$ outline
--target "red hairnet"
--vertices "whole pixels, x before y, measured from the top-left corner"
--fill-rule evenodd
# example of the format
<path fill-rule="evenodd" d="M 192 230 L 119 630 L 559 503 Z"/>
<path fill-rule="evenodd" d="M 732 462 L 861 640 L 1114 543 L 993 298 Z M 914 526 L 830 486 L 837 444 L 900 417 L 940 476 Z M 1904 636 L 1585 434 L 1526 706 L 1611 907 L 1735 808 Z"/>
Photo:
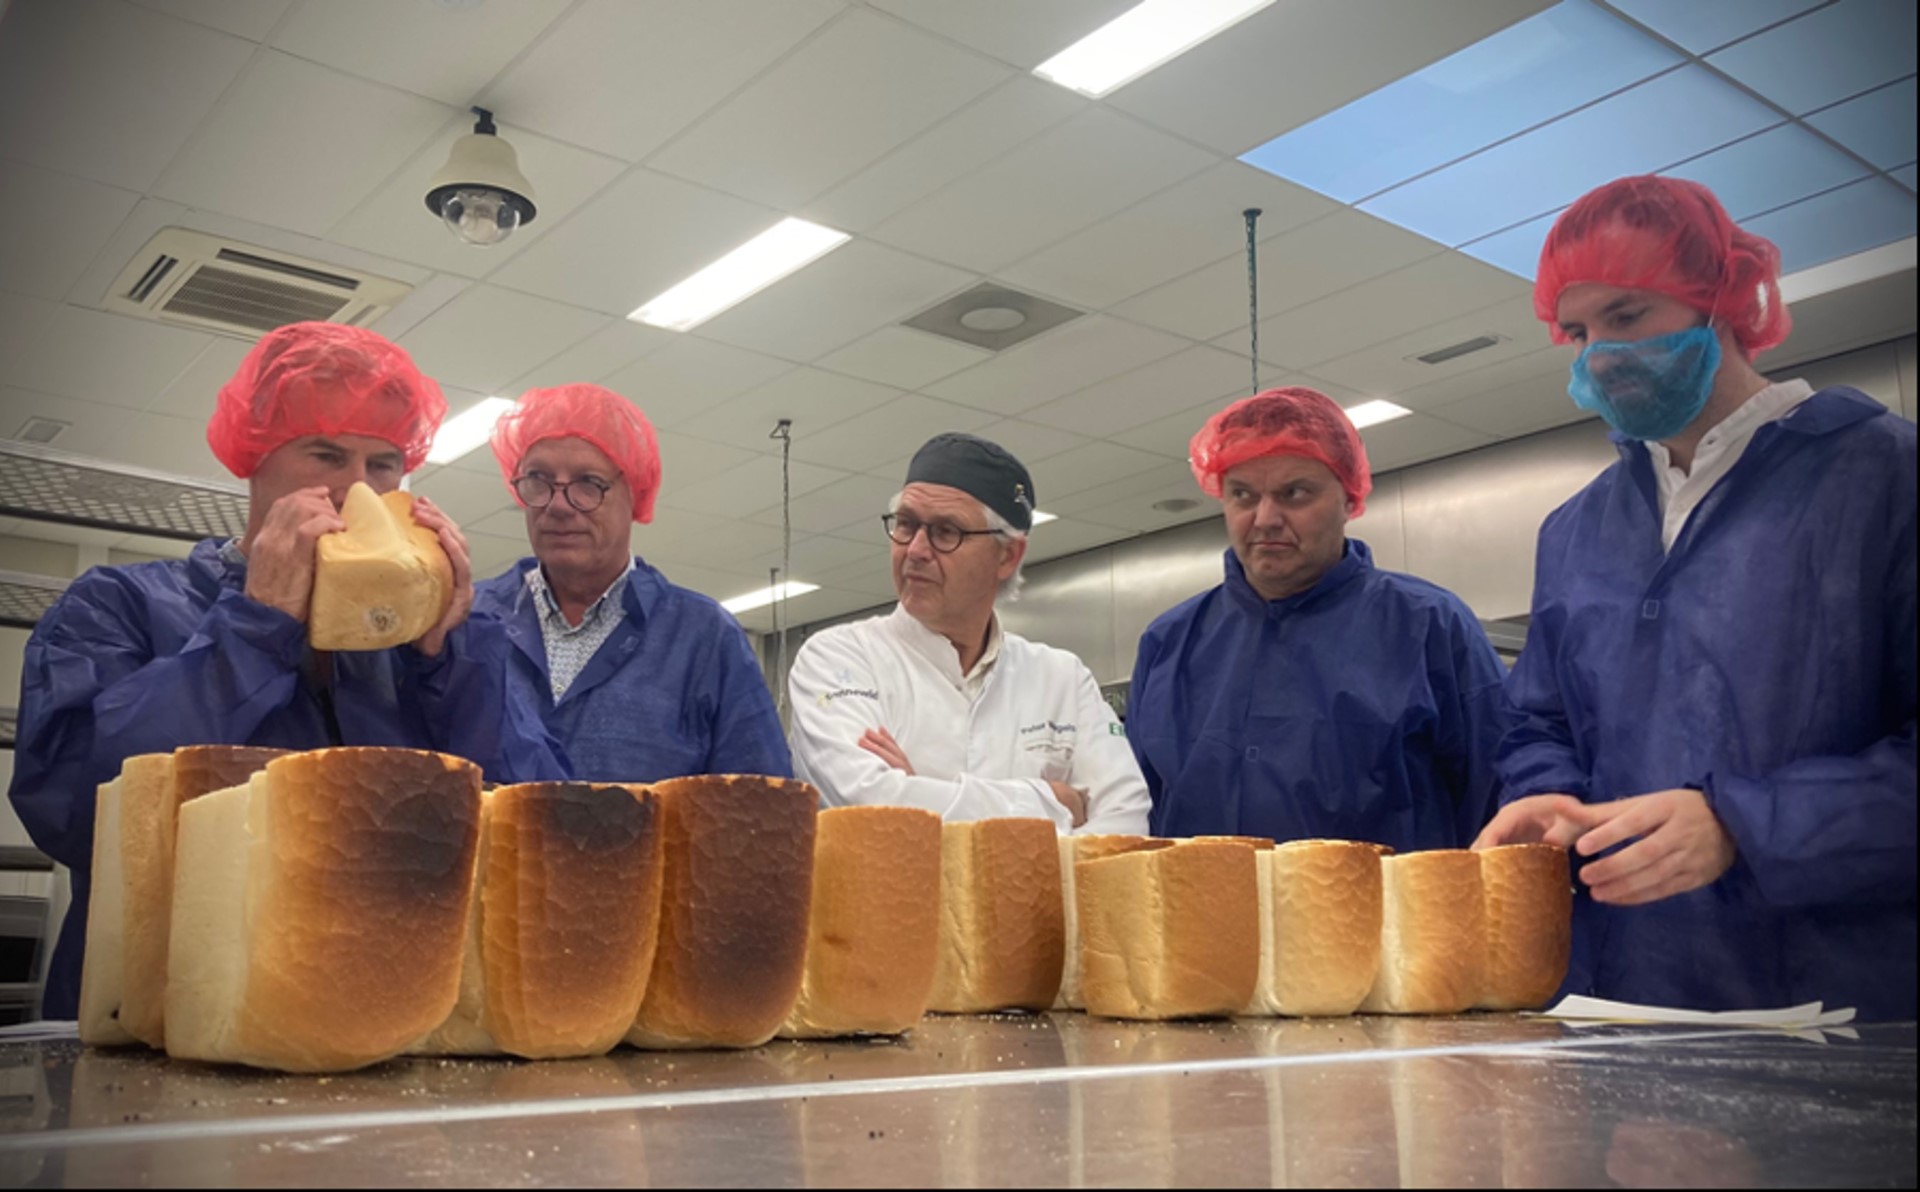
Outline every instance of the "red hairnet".
<path fill-rule="evenodd" d="M 579 383 L 529 391 L 497 421 L 492 434 L 492 448 L 510 490 L 525 454 L 539 441 L 573 437 L 589 443 L 606 455 L 625 477 L 633 494 L 632 520 L 642 524 L 650 523 L 662 473 L 656 435 L 648 419 L 629 401 L 608 389 L 592 384 Z"/>
<path fill-rule="evenodd" d="M 239 478 L 251 477 L 268 454 L 291 440 L 310 435 L 363 435 L 385 440 L 403 452 L 407 472 L 422 465 L 446 411 L 446 402 L 436 382 L 422 375 L 404 350 L 373 331 L 325 322 L 300 322 L 274 329 L 259 340 L 218 395 L 206 437 L 215 456 Z"/>
<path fill-rule="evenodd" d="M 1201 488 L 1213 498 L 1222 496 L 1224 473 L 1247 461 L 1274 455 L 1292 455 L 1320 461 L 1335 475 L 1353 506 L 1353 517 L 1362 514 L 1371 488 L 1371 474 L 1363 441 L 1342 408 L 1325 395 L 1309 388 L 1289 387 L 1270 390 L 1236 402 L 1212 417 L 1190 441 L 1190 465 Z"/>
<path fill-rule="evenodd" d="M 1637 176 L 1618 179 L 1588 193 L 1565 211 L 1555 223 L 1542 250 L 1534 293 L 1535 314 L 1549 325 L 1554 343 L 1570 342 L 1558 324 L 1557 303 L 1566 288 L 1584 282 L 1655 291 L 1684 302 L 1726 326 L 1749 358 L 1781 343 L 1791 331 L 1791 319 L 1779 291 L 1780 255 L 1773 243 L 1737 227 L 1710 190 L 1692 181 L 1658 176 Z"/>

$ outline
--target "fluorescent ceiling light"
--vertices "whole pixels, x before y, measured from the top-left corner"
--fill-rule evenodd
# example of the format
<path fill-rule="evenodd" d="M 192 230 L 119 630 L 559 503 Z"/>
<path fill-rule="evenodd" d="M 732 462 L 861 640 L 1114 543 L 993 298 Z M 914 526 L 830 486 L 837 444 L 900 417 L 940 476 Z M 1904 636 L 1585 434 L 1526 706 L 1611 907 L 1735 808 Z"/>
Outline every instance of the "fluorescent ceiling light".
<path fill-rule="evenodd" d="M 1032 512 L 1031 525 L 1035 527 L 1057 520 L 1059 516 L 1043 511 L 1036 510 Z"/>
<path fill-rule="evenodd" d="M 1274 0 L 1145 0 L 1033 69 L 1037 76 L 1097 99 L 1154 69 L 1271 4 Z"/>
<path fill-rule="evenodd" d="M 1782 299 L 1790 305 L 1803 300 L 1902 271 L 1916 269 L 1916 238 L 1909 238 L 1783 276 L 1779 282 Z"/>
<path fill-rule="evenodd" d="M 750 297 L 851 239 L 848 234 L 790 216 L 629 314 L 628 320 L 676 331 L 687 331 Z"/>
<path fill-rule="evenodd" d="M 436 464 L 446 464 L 465 455 L 486 443 L 498 418 L 515 404 L 511 399 L 490 396 L 442 424 L 434 440 L 426 462 Z"/>
<path fill-rule="evenodd" d="M 1389 401 L 1373 400 L 1351 407 L 1345 408 L 1345 412 L 1356 429 L 1362 429 L 1408 416 L 1412 411 Z"/>
<path fill-rule="evenodd" d="M 766 606 L 780 600 L 819 590 L 819 585 L 798 581 L 784 581 L 774 586 L 758 590 L 720 602 L 723 608 L 736 615 Z"/>

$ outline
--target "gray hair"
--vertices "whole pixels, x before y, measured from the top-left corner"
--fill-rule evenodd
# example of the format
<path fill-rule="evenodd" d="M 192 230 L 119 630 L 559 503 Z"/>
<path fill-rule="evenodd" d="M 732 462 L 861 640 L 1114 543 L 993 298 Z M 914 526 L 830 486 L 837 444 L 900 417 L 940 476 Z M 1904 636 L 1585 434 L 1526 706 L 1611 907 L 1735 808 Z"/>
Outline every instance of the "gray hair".
<path fill-rule="evenodd" d="M 983 516 L 987 529 L 1003 542 L 1026 542 L 1028 534 L 1015 528 L 1003 517 L 982 502 L 976 500 L 975 504 Z M 1016 603 L 1024 583 L 1024 555 L 1012 575 L 999 583 L 996 599 Z M 904 493 L 896 493 L 889 501 L 888 510 L 889 514 L 897 514 Z"/>

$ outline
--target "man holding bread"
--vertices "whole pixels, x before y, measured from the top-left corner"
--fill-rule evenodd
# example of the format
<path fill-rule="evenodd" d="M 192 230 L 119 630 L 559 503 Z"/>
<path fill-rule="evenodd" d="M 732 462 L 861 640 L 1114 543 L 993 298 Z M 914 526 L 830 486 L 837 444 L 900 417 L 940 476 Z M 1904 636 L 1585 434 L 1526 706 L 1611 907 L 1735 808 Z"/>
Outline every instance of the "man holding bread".
<path fill-rule="evenodd" d="M 412 502 L 412 517 L 435 541 L 412 547 L 444 553 L 440 585 L 382 597 L 401 603 L 445 599 L 444 607 L 393 609 L 430 628 L 409 645 L 356 652 L 328 652 L 309 646 L 322 539 L 348 528 L 339 511 L 356 483 L 387 494 L 424 459 L 446 408 L 439 390 L 398 346 L 369 331 L 328 323 L 298 323 L 264 335 L 218 395 L 207 438 L 216 457 L 250 486 L 249 524 L 241 539 L 201 541 L 187 559 L 94 569 L 77 579 L 39 622 L 25 650 L 16 763 L 9 797 L 36 844 L 72 871 L 73 899 L 48 976 L 43 1012 L 49 1019 L 74 1016 L 88 907 L 96 787 L 114 777 L 127 757 L 205 743 L 305 749 L 345 744 L 433 749 L 468 758 L 500 782 L 566 778 L 564 762 L 534 717 L 507 699 L 507 637 L 499 624 L 469 618 L 473 592 L 465 543 L 456 525 L 423 497 Z"/>
<path fill-rule="evenodd" d="M 534 556 L 480 585 L 477 607 L 504 622 L 513 645 L 511 680 L 516 700 L 536 710 L 568 755 L 577 778 L 590 781 L 643 782 L 716 772 L 790 777 L 790 761 L 770 692 L 740 624 L 712 599 L 676 585 L 632 552 L 632 525 L 650 523 L 663 472 L 653 427 L 631 401 L 598 385 L 571 384 L 529 391 L 495 425 L 491 444 L 508 488 L 523 508 Z"/>
<path fill-rule="evenodd" d="M 1505 805 L 1480 843 L 1549 842 L 1573 849 L 1580 881 L 1569 992 L 1708 1011 L 1824 1001 L 1872 1019 L 1912 1019 L 1916 1000 L 1916 438 L 1914 426 L 1857 390 L 1764 378 L 1751 361 L 1789 336 L 1776 246 L 1736 224 L 1706 187 L 1669 177 L 1628 177 L 1595 189 L 1558 218 L 1541 252 L 1534 306 L 1557 342 L 1580 345 L 1568 392 L 1612 425 L 1620 459 L 1548 518 L 1540 533 L 1530 635 L 1507 688 L 1521 719 L 1501 752 Z"/>
<path fill-rule="evenodd" d="M 968 434 L 938 434 L 919 450 L 883 524 L 892 544 L 892 572 L 899 603 L 890 614 L 827 629 L 808 639 L 794 661 L 789 680 L 795 772 L 821 790 L 825 805 L 905 805 L 932 811 L 953 822 L 1018 817 L 1050 819 L 1060 832 L 1143 834 L 1147 825 L 1148 795 L 1119 724 L 1086 666 L 1076 656 L 1003 632 L 994 611 L 996 597 L 1017 592 L 1034 508 L 1034 486 L 1025 466 L 998 445 Z"/>
<path fill-rule="evenodd" d="M 1249 835 L 1284 841 L 1317 837 L 1366 841 L 1404 851 L 1466 847 L 1494 812 L 1495 755 L 1507 723 L 1500 700 L 1504 670 L 1476 618 L 1455 595 L 1423 580 L 1376 568 L 1366 543 L 1346 536 L 1348 521 L 1363 514 L 1372 481 L 1364 445 L 1342 408 L 1310 388 L 1283 388 L 1240 400 L 1211 418 L 1191 440 L 1191 467 L 1203 491 L 1221 500 L 1230 542 L 1222 584 L 1172 609 L 1150 625 L 1139 645 L 1130 696 L 1129 736 L 1153 793 L 1156 836 Z"/>

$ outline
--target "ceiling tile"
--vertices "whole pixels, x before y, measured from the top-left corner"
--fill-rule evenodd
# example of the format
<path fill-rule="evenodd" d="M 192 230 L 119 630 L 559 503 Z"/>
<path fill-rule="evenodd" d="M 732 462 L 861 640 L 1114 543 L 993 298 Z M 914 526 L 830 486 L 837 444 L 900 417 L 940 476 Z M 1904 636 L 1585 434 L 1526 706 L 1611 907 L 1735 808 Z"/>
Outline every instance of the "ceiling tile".
<path fill-rule="evenodd" d="M 816 363 L 821 368 L 904 389 L 915 389 L 990 358 L 989 351 L 907 327 L 887 326 L 819 359 Z"/>
<path fill-rule="evenodd" d="M 1110 436 L 1115 442 L 1176 460 L 1186 460 L 1192 437 L 1210 417 L 1228 404 L 1225 398 L 1200 403 L 1151 422 Z M 1275 384 L 1272 378 L 1263 376 L 1262 383 L 1270 388 Z"/>
<path fill-rule="evenodd" d="M 1262 243 L 1258 255 L 1259 299 L 1263 317 L 1305 304 L 1441 252 L 1442 246 L 1358 211 L 1343 210 Z M 1243 254 L 1229 258 L 1119 304 L 1113 311 L 1134 320 L 1195 338 L 1209 340 L 1246 325 L 1248 311 L 1247 270 Z"/>
<path fill-rule="evenodd" d="M 1810 116 L 1807 122 L 1880 168 L 1887 169 L 1916 160 L 1916 78 L 1909 78 Z"/>
<path fill-rule="evenodd" d="M 775 548 L 782 541 L 777 517 L 772 525 L 729 519 L 687 510 L 660 506 L 651 525 L 635 526 L 632 537 L 637 551 L 647 557 L 669 559 L 717 570 L 747 574 L 745 559 L 759 552 Z"/>
<path fill-rule="evenodd" d="M 680 481 L 670 486 L 663 483 L 660 499 L 663 505 L 728 518 L 742 518 L 780 506 L 783 492 L 782 461 L 774 456 L 755 456 L 734 467 L 715 473 L 676 468 Z M 795 460 L 790 467 L 791 494 L 798 497 L 848 476 L 846 471 Z"/>
<path fill-rule="evenodd" d="M 140 198 L 133 192 L 22 164 L 9 164 L 0 175 L 0 209 L 8 214 L 0 228 L 0 289 L 56 300 L 64 299 Z"/>
<path fill-rule="evenodd" d="M 795 361 L 811 361 L 881 327 L 888 326 L 975 282 L 975 275 L 927 261 L 869 241 L 855 239 L 702 325 L 701 332 L 706 337 Z"/>
<path fill-rule="evenodd" d="M 1098 315 L 1081 318 L 1006 351 L 990 360 L 926 388 L 930 394 L 1002 414 L 1019 414 L 1045 402 L 1171 354 L 1190 345 L 1181 339 L 1116 319 Z"/>
<path fill-rule="evenodd" d="M 648 167 L 781 209 L 796 209 L 1010 77 L 1007 69 L 889 18 L 855 9 L 849 11 L 649 159 Z"/>
<path fill-rule="evenodd" d="M 1094 226 L 1001 271 L 1002 278 L 1093 309 L 1105 309 L 1129 297 L 1237 253 L 1244 254 L 1246 208 L 1262 210 L 1255 232 L 1263 241 L 1339 209 L 1339 204 L 1239 162 L 1223 162 Z"/>
<path fill-rule="evenodd" d="M 798 580 L 828 586 L 816 577 L 820 573 L 851 565 L 870 564 L 875 557 L 887 558 L 886 545 L 876 518 L 872 542 L 860 542 L 828 535 L 812 535 L 796 538 L 792 546 L 790 574 Z M 748 558 L 744 564 L 762 575 L 772 569 L 783 569 L 783 550 L 777 547 Z"/>
<path fill-rule="evenodd" d="M 793 528 L 800 533 L 828 533 L 849 528 L 870 517 L 877 531 L 879 517 L 886 512 L 887 503 L 901 488 L 900 481 L 865 475 L 854 475 L 795 499 L 791 507 Z M 770 527 L 780 525 L 780 512 L 775 508 L 753 516 L 752 521 Z"/>
<path fill-rule="evenodd" d="M 523 0 L 492 6 L 438 3 L 394 3 L 390 0 L 328 0 L 319 4 L 301 4 L 273 33 L 270 45 L 299 57 L 463 108 L 473 103 L 480 90 L 566 9 L 571 0 Z"/>
<path fill-rule="evenodd" d="M 1548 7 L 1552 0 L 1455 0 L 1446 4 L 1406 4 L 1399 0 L 1294 0 L 1265 9 L 1107 97 L 1106 103 L 1233 157 Z"/>
<path fill-rule="evenodd" d="M 588 0 L 562 19 L 485 93 L 483 104 L 511 121 L 568 142 L 636 163 L 708 110 L 754 78 L 842 9 L 840 0 L 785 0 L 773 5 L 760 0 Z"/>
<path fill-rule="evenodd" d="M 1207 500 L 1185 465 L 1157 458 L 1152 467 L 1137 469 L 1057 500 L 1042 496 L 1042 506 L 1060 514 L 1063 520 L 1126 528 L 1159 527 L 1194 519 L 1195 506 L 1171 513 L 1152 509 L 1153 503 L 1171 498 Z"/>
<path fill-rule="evenodd" d="M 837 567 L 803 571 L 796 565 L 796 573 L 808 581 L 820 583 L 823 587 L 858 593 L 888 602 L 896 596 L 891 573 L 891 560 L 882 540 L 877 520 L 873 528 L 873 543 L 866 546 L 866 553 L 858 561 Z M 830 539 L 858 546 L 847 539 Z"/>
<path fill-rule="evenodd" d="M 256 42 L 264 42 L 275 26 L 293 4 L 294 0 L 132 0 L 143 7 Z"/>
<path fill-rule="evenodd" d="M 59 3 L 14 4 L 7 12 L 6 36 L 0 39 L 0 139 L 6 158 L 138 191 L 146 191 L 238 75 L 255 49 L 252 43 L 111 0 L 63 0 Z"/>
<path fill-rule="evenodd" d="M 1530 301 L 1531 286 L 1509 273 L 1449 251 L 1308 304 L 1262 319 L 1260 334 L 1260 358 L 1301 370 L 1460 315 L 1462 311 L 1524 299 Z M 1215 343 L 1245 342 L 1244 332 L 1227 334 Z"/>
<path fill-rule="evenodd" d="M 852 232 L 863 232 L 955 181 L 977 171 L 1020 144 L 1087 107 L 1085 100 L 1060 88 L 1023 76 L 1010 80 L 834 188 L 802 211 L 804 217 Z"/>
<path fill-rule="evenodd" d="M 776 212 L 646 170 L 633 170 L 490 276 L 500 284 L 622 317 L 779 221 Z"/>
<path fill-rule="evenodd" d="M 423 478 L 417 475 L 410 483 L 412 490 L 424 495 L 440 507 L 462 527 L 469 527 L 503 512 L 521 516 L 516 502 L 503 481 L 496 465 L 488 474 L 441 466 Z M 527 539 L 521 535 L 518 546 L 524 553 Z M 491 452 L 484 449 L 480 452 L 492 462 Z M 490 525 L 503 524 L 495 519 Z"/>
<path fill-rule="evenodd" d="M 432 274 L 373 324 L 373 329 L 390 339 L 396 340 L 459 296 L 474 284 L 467 279 L 443 274 Z"/>
<path fill-rule="evenodd" d="M 688 335 L 676 335 L 673 341 L 603 379 L 602 384 L 635 402 L 658 428 L 677 426 L 793 369 L 790 363 Z"/>
<path fill-rule="evenodd" d="M 662 499 L 666 501 L 671 491 L 683 484 L 691 485 L 759 458 L 758 453 L 733 445 L 716 443 L 668 431 L 655 431 L 663 468 Z"/>
<path fill-rule="evenodd" d="M 52 446 L 57 449 L 111 462 L 182 475 L 231 481 L 233 477 L 214 458 L 205 438 L 205 419 L 172 418 L 89 401 L 14 388 L 0 389 L 0 436 L 12 437 L 29 417 L 50 417 L 70 424 Z"/>
<path fill-rule="evenodd" d="M 16 374 L 25 360 L 39 348 L 45 337 L 45 330 L 62 307 L 57 302 L 0 291 L 0 385 L 17 383 Z"/>
<path fill-rule="evenodd" d="M 1417 414 L 1367 428 L 1362 433 L 1371 469 L 1377 474 L 1487 445 L 1495 441 L 1495 436 L 1470 430 L 1428 415 Z"/>
<path fill-rule="evenodd" d="M 995 420 L 994 415 L 912 393 L 870 410 L 855 418 L 812 434 L 796 434 L 793 449 L 794 457 L 853 471 L 869 470 L 882 462 L 910 456 L 934 435 L 947 432 L 972 432 Z"/>
<path fill-rule="evenodd" d="M 108 314 L 74 306 L 61 306 L 29 347 L 6 362 L 3 381 L 42 392 L 139 410 L 171 382 L 212 342 L 212 336 L 126 316 Z"/>
<path fill-rule="evenodd" d="M 599 383 L 653 351 L 660 350 L 678 339 L 673 333 L 615 317 L 606 321 L 600 329 L 531 370 L 514 379 L 507 388 L 509 394 L 518 395 L 532 388 L 544 388 L 582 382 Z"/>
<path fill-rule="evenodd" d="M 520 254 L 618 177 L 627 167 L 613 158 L 596 155 L 502 123 L 500 135 L 516 150 L 520 169 L 533 186 L 537 217 L 500 244 L 484 247 L 461 242 L 425 205 L 424 198 L 436 173 L 445 165 L 455 140 L 471 133 L 474 118 L 464 114 L 443 125 L 438 136 L 412 158 L 389 181 L 345 217 L 328 235 L 331 239 L 449 273 L 476 278 L 487 276 Z"/>
<path fill-rule="evenodd" d="M 493 286 L 475 285 L 407 333 L 399 341 L 425 373 L 444 383 L 488 395 L 515 396 L 505 391 L 510 381 L 604 326 L 604 318 L 591 312 Z"/>
<path fill-rule="evenodd" d="M 1531 352 L 1493 363 L 1489 366 L 1458 373 L 1421 385 L 1400 390 L 1392 396 L 1395 402 L 1418 412 L 1435 411 L 1477 396 L 1544 378 L 1566 401 L 1565 393 L 1571 365 L 1578 352 L 1572 345 L 1541 345 Z"/>
<path fill-rule="evenodd" d="M 647 556 L 642 545 L 636 545 L 636 552 L 675 586 L 697 593 L 717 601 L 731 598 L 767 585 L 763 576 L 757 582 L 742 571 L 717 570 L 679 562 L 669 562 Z"/>
<path fill-rule="evenodd" d="M 1311 374 L 1370 397 L 1385 397 L 1459 373 L 1471 372 L 1516 357 L 1532 354 L 1548 343 L 1547 329 L 1534 317 L 1530 299 L 1519 299 L 1443 322 L 1316 366 Z M 1494 335 L 1501 340 L 1495 346 L 1436 365 L 1422 363 L 1413 357 L 1481 335 Z"/>
<path fill-rule="evenodd" d="M 1817 6 L 1823 0 L 1715 0 L 1705 3 L 1695 0 L 1613 0 L 1613 7 L 1694 54 L 1706 54 L 1740 38 Z"/>
<path fill-rule="evenodd" d="M 694 436 L 777 454 L 777 444 L 770 443 L 769 435 L 780 418 L 792 419 L 795 442 L 808 439 L 827 428 L 878 407 L 902 395 L 899 390 L 803 366 L 785 374 L 714 409 L 684 421 L 678 428 Z"/>
<path fill-rule="evenodd" d="M 223 336 L 213 336 L 204 348 L 146 404 L 147 411 L 168 416 L 199 420 L 203 424 L 212 416 L 218 392 L 236 373 L 245 357 L 253 348 L 254 342 Z"/>
<path fill-rule="evenodd" d="M 1245 392 L 1250 380 L 1247 361 L 1213 347 L 1192 347 L 1029 410 L 1022 416 L 1027 420 L 1067 430 L 1092 430 L 1107 438 L 1188 408 L 1201 401 Z"/>
<path fill-rule="evenodd" d="M 1146 475 L 1167 465 L 1168 460 L 1143 451 L 1104 441 L 1096 441 L 1047 458 L 1030 465 L 1038 506 L 1066 515 L 1059 499 L 1129 477 Z"/>
<path fill-rule="evenodd" d="M 1050 0 L 1042 5 L 1026 0 L 972 0 L 960 5 L 947 0 L 875 0 L 876 7 L 1022 69 L 1031 69 L 1136 5 L 1140 0 Z"/>
<path fill-rule="evenodd" d="M 1136 536 L 1132 530 L 1076 520 L 1062 519 L 1037 528 L 1030 536 L 1026 562 L 1031 565 L 1124 540 Z"/>
<path fill-rule="evenodd" d="M 1497 388 L 1483 390 L 1444 406 L 1426 408 L 1437 417 L 1464 428 L 1500 438 L 1511 438 L 1590 419 L 1593 415 L 1577 406 L 1567 394 L 1566 371 L 1561 369 Z"/>
<path fill-rule="evenodd" d="M 995 272 L 1213 163 L 1206 152 L 1105 109 L 1094 108 L 1020 146 L 1004 157 L 968 175 L 875 228 L 873 237 L 924 255 L 986 272 Z"/>
<path fill-rule="evenodd" d="M 421 148 L 449 118 L 446 106 L 270 50 L 261 50 L 152 190 L 159 197 L 321 237 Z"/>
<path fill-rule="evenodd" d="M 1794 114 L 1806 114 L 1915 72 L 1916 6 L 1909 0 L 1840 0 L 1710 55 L 1706 62 Z"/>
<path fill-rule="evenodd" d="M 815 623 L 861 609 L 873 603 L 871 598 L 861 593 L 843 592 L 823 588 L 790 599 L 782 603 L 777 613 L 781 623 L 789 626 Z M 738 615 L 737 619 L 744 630 L 752 633 L 771 634 L 777 609 L 773 606 L 764 606 Z"/>
<path fill-rule="evenodd" d="M 1089 435 L 1014 419 L 1003 419 L 986 425 L 974 433 L 1005 448 L 1028 466 L 1052 456 L 1061 454 L 1092 441 Z"/>

